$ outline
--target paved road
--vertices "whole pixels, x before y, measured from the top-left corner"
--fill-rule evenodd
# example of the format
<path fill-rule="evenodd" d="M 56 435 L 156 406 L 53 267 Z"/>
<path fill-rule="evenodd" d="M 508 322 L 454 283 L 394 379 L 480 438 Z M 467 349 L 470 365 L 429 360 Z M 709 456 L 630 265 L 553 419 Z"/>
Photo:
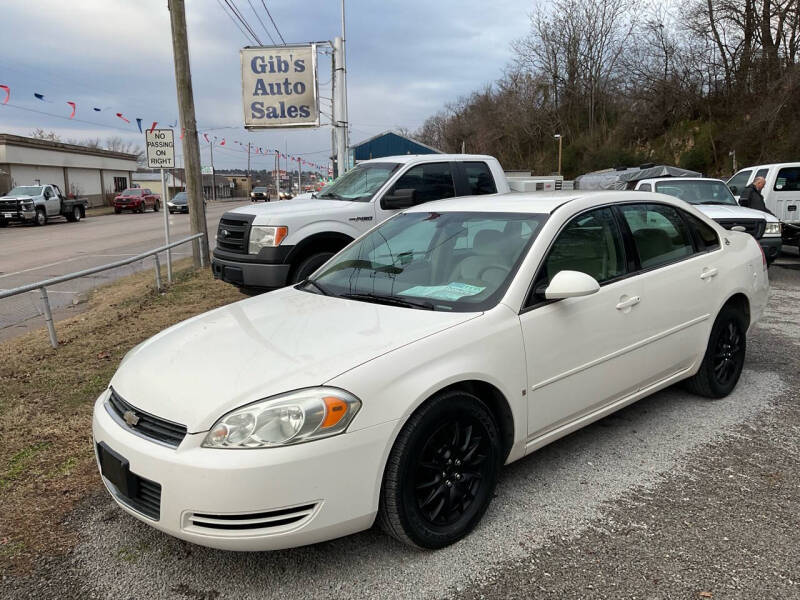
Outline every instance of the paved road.
<path fill-rule="evenodd" d="M 75 552 L 62 559 L 42 560 L 33 576 L 3 581 L 9 600 L 87 598 L 244 599 L 321 598 L 495 599 L 563 598 L 726 598 L 800 598 L 800 526 L 800 406 L 797 389 L 800 384 L 800 261 L 790 257 L 771 269 L 772 294 L 764 319 L 750 331 L 745 372 L 733 395 L 713 402 L 671 387 L 561 440 L 504 469 L 494 501 L 480 526 L 462 542 L 437 552 L 416 552 L 372 531 L 308 547 L 269 553 L 235 553 L 210 550 L 170 538 L 128 516 L 103 492 L 94 495 L 68 519 L 81 538 Z"/>
<path fill-rule="evenodd" d="M 164 244 L 163 213 L 148 212 L 143 214 L 124 213 L 87 218 L 76 224 L 57 220 L 44 227 L 24 226 L 11 226 L 0 230 L 0 290 L 7 289 L 123 259 Z M 32 292 L 0 301 L 0 339 L 42 325 L 39 292 Z M 97 286 L 146 267 L 152 267 L 152 259 L 58 285 L 47 289 L 54 308 L 71 306 L 77 296 Z M 207 205 L 207 219 L 212 249 L 219 216 L 226 211 L 247 203 L 234 201 Z M 169 215 L 171 239 L 175 240 L 190 234 L 189 218 L 187 214 Z M 191 247 L 187 245 L 173 250 L 173 257 L 180 258 L 191 255 Z"/>

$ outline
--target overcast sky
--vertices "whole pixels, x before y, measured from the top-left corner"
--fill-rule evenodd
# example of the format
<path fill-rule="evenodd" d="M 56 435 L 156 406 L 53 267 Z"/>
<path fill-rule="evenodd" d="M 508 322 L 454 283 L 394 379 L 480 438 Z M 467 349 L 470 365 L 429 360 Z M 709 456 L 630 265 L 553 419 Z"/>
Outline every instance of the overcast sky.
<path fill-rule="evenodd" d="M 169 126 L 178 118 L 167 0 L 3 0 L 3 50 L 0 54 L 0 84 L 11 87 L 10 103 L 0 107 L 0 132 L 27 135 L 37 127 L 54 131 L 63 138 L 106 138 L 115 134 L 142 144 L 134 118 L 141 117 L 145 125 Z M 446 103 L 498 78 L 510 59 L 510 43 L 526 33 L 533 0 L 346 0 L 348 89 L 351 144 L 388 129 L 406 127 L 413 131 Z M 278 130 L 251 133 L 243 129 L 239 49 L 249 42 L 219 5 L 224 0 L 187 0 L 188 31 L 198 128 L 227 141 L 214 155 L 216 168 L 245 168 L 246 156 L 232 140 L 283 150 L 325 164 L 330 151 L 331 127 L 300 131 Z M 338 0 L 266 0 L 266 4 L 287 43 L 329 40 L 341 33 Z M 270 43 L 250 4 L 277 40 L 260 0 L 227 0 L 237 5 L 265 45 Z M 330 61 L 321 55 L 319 72 L 320 96 L 329 96 Z M 272 158 L 252 157 L 253 168 L 272 168 Z M 202 164 L 209 164 L 209 147 L 201 140 Z M 76 120 L 66 120 L 71 110 L 66 101 L 77 103 Z M 114 115 L 119 112 L 132 122 L 128 126 Z M 44 94 L 44 102 L 35 98 L 34 93 Z"/>

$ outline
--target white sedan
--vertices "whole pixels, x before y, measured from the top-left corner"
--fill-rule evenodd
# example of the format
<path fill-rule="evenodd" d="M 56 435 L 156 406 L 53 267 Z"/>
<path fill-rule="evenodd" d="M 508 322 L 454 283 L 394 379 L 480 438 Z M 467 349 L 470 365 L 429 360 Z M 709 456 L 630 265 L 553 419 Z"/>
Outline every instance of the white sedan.
<path fill-rule="evenodd" d="M 578 192 L 548 195 L 512 194 L 445 200 L 405 210 L 355 241 L 302 283 L 208 312 L 169 328 L 130 351 L 94 408 L 93 431 L 99 469 L 108 491 L 124 509 L 147 524 L 193 543 L 233 550 L 279 549 L 322 541 L 369 528 L 376 521 L 397 539 L 421 548 L 440 548 L 464 537 L 477 525 L 491 501 L 500 467 L 660 389 L 683 380 L 697 393 L 718 398 L 733 391 L 743 367 L 747 330 L 763 314 L 769 283 L 763 254 L 753 236 L 723 229 L 690 205 L 667 195 L 641 192 Z"/>

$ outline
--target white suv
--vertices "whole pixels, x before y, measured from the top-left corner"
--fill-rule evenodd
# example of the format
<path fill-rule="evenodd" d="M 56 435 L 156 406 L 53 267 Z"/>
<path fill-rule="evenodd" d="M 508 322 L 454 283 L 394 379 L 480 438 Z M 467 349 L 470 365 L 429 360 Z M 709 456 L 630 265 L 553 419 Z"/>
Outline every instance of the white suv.
<path fill-rule="evenodd" d="M 761 246 L 769 264 L 777 258 L 781 250 L 781 223 L 775 216 L 761 211 L 739 206 L 725 182 L 720 179 L 671 177 L 647 179 L 638 182 L 635 189 L 639 191 L 651 191 L 667 194 L 681 199 L 693 205 L 726 229 L 744 231 L 754 236 Z"/>

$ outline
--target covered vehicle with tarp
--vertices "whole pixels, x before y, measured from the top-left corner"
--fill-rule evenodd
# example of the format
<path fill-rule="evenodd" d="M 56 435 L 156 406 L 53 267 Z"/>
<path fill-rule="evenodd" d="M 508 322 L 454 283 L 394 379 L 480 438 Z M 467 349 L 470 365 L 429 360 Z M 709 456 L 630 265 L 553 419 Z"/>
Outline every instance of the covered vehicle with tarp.
<path fill-rule="evenodd" d="M 638 167 L 626 167 L 602 170 L 589 173 L 576 177 L 574 185 L 575 189 L 584 190 L 634 190 L 638 181 L 645 179 L 667 177 L 701 177 L 702 173 L 667 165 L 644 164 Z"/>

